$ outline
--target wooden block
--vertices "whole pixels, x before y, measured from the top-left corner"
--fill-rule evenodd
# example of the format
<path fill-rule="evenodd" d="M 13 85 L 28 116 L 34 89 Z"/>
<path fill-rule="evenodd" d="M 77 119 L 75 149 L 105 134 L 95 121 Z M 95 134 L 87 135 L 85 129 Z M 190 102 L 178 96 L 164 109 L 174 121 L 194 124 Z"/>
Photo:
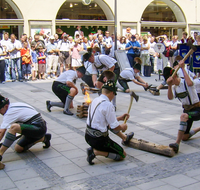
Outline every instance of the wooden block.
<path fill-rule="evenodd" d="M 1 162 L 0 163 L 0 170 L 4 169 L 5 165 Z"/>
<path fill-rule="evenodd" d="M 80 113 L 76 115 L 78 116 L 77 117 L 81 118 L 86 117 L 89 115 L 87 114 Z"/>
<path fill-rule="evenodd" d="M 170 157 L 173 157 L 175 154 L 174 150 L 168 146 L 161 145 L 150 142 L 140 139 L 132 138 L 134 139 L 131 139 L 128 145 L 125 146 L 127 146 L 141 150 L 144 150 L 145 151 L 154 153 L 159 154 Z"/>

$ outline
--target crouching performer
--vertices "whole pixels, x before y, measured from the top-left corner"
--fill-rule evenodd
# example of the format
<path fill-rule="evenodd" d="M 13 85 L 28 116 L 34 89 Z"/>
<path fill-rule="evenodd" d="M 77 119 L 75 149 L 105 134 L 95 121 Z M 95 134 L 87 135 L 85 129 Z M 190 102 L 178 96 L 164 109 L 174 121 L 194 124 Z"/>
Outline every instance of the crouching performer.
<path fill-rule="evenodd" d="M 115 108 L 111 102 L 116 94 L 116 89 L 115 84 L 112 80 L 108 80 L 102 87 L 102 94 L 98 97 L 93 100 L 88 110 L 87 127 L 85 135 L 85 140 L 91 147 L 87 149 L 87 160 L 91 166 L 95 163 L 91 161 L 97 156 L 103 156 L 117 161 L 122 160 L 126 157 L 126 154 L 122 147 L 115 142 L 109 138 L 108 129 L 121 138 L 122 138 L 122 143 L 125 144 L 129 143 L 130 139 L 133 137 L 134 133 L 132 132 L 127 135 L 123 134 L 127 129 L 127 124 L 119 124 L 118 120 L 119 121 L 125 119 L 125 117 L 129 118 L 129 114 L 125 114 L 116 118 L 115 112 Z"/>
<path fill-rule="evenodd" d="M 174 143 L 169 144 L 169 147 L 173 148 L 176 153 L 178 153 L 181 140 L 185 141 L 192 137 L 195 134 L 200 131 L 200 127 L 192 129 L 191 131 L 191 129 L 193 121 L 197 121 L 200 120 L 200 104 L 196 89 L 195 88 L 193 80 L 189 77 L 184 67 L 184 61 L 180 60 L 179 65 L 183 73 L 184 77 L 185 78 L 180 78 L 176 75 L 172 78 L 171 76 L 174 70 L 173 69 L 169 67 L 165 67 L 163 73 L 163 74 L 168 85 L 168 99 L 172 100 L 175 96 L 176 97 L 181 101 L 183 108 L 184 108 L 183 113 L 180 117 L 180 126 L 177 137 L 176 142 Z"/>
<path fill-rule="evenodd" d="M 2 144 L 1 143 L 0 154 L 0 162 L 2 159 L 2 157 L 5 152 L 13 143 L 17 138 L 16 135 L 17 133 L 21 134 L 21 138 L 18 141 L 15 146 L 15 151 L 19 153 L 27 150 L 35 144 L 39 142 L 42 142 L 46 145 L 42 147 L 45 148 L 49 148 L 50 146 L 51 134 L 46 133 L 47 129 L 45 120 L 42 118 L 41 114 L 36 111 L 33 107 L 27 104 L 19 102 L 15 103 L 10 103 L 8 99 L 0 95 L 0 114 L 3 115 L 3 121 L 0 127 L 0 139 L 1 141 L 5 134 L 5 138 Z M 6 132 L 7 128 L 8 130 L 6 134 Z"/>

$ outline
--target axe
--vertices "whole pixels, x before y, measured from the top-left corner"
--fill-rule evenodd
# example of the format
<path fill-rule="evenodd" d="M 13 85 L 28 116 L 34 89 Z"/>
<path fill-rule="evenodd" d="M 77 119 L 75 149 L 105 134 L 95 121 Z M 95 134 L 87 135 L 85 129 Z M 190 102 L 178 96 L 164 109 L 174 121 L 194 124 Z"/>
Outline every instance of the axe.
<path fill-rule="evenodd" d="M 181 60 L 186 61 L 189 56 L 193 54 L 193 52 L 194 52 L 198 49 L 193 45 L 191 40 L 189 40 L 187 44 L 189 46 L 190 46 L 191 49 L 189 51 L 184 57 L 184 58 Z M 172 78 L 176 75 L 180 67 L 179 68 L 179 64 L 178 66 L 172 75 Z"/>
<path fill-rule="evenodd" d="M 130 99 L 131 97 L 129 107 L 127 114 L 128 113 L 129 115 L 130 111 L 132 105 L 133 99 L 134 97 L 137 103 L 139 99 L 139 95 L 138 97 L 132 90 L 130 93 Z M 124 121 L 124 125 L 127 121 L 127 117 L 125 117 Z"/>

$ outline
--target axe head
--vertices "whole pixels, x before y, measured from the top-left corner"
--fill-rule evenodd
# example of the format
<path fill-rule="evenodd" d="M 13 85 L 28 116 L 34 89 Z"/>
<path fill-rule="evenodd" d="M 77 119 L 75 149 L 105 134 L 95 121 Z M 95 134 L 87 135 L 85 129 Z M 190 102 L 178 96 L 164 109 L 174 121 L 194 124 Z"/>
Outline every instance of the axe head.
<path fill-rule="evenodd" d="M 137 96 L 132 90 L 130 93 L 130 96 L 134 98 L 136 101 L 137 103 L 139 99 L 139 98 L 138 94 Z"/>
<path fill-rule="evenodd" d="M 188 46 L 195 52 L 197 49 L 193 44 L 191 39 L 187 42 L 187 46 Z"/>

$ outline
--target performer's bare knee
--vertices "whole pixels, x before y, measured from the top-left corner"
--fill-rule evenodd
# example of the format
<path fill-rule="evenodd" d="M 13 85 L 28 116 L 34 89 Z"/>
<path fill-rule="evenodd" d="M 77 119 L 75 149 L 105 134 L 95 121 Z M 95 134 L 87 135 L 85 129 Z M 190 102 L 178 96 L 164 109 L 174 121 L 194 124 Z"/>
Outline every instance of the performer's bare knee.
<path fill-rule="evenodd" d="M 14 132 L 15 133 L 19 132 L 20 126 L 19 124 L 15 123 L 13 124 L 12 124 L 9 130 L 9 132 Z"/>
<path fill-rule="evenodd" d="M 24 150 L 25 149 L 17 144 L 15 146 L 15 151 L 19 153 L 23 152 Z"/>
<path fill-rule="evenodd" d="M 186 122 L 188 119 L 188 114 L 184 113 L 180 116 L 180 120 Z"/>

